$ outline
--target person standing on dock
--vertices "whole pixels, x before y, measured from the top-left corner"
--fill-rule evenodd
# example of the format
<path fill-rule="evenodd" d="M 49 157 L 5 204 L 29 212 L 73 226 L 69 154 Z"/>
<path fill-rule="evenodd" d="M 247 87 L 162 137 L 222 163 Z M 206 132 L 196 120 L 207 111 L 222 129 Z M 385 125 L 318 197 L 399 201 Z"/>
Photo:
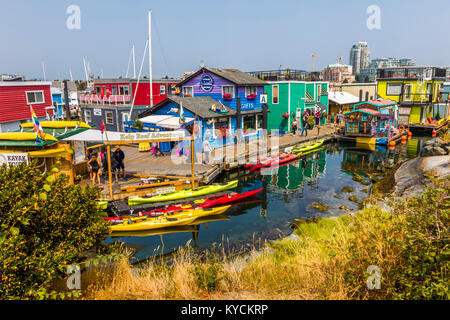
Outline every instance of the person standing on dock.
<path fill-rule="evenodd" d="M 303 136 L 303 132 L 305 132 L 305 136 L 307 136 L 307 130 L 309 113 L 305 111 L 302 116 L 302 129 L 301 136 Z"/>
<path fill-rule="evenodd" d="M 210 163 L 209 162 L 209 157 L 210 153 L 212 150 L 210 145 L 208 136 L 206 136 L 203 142 L 203 149 L 204 159 L 203 163 L 206 164 Z"/>
<path fill-rule="evenodd" d="M 92 177 L 92 184 L 95 185 L 95 184 L 96 178 L 100 186 L 99 168 L 100 170 L 100 161 L 96 153 L 92 155 L 92 156 L 88 163 L 91 169 Z"/>
<path fill-rule="evenodd" d="M 117 173 L 119 177 L 120 175 L 120 169 L 122 169 L 123 174 L 123 178 L 125 178 L 125 168 L 124 161 L 125 155 L 123 151 L 121 150 L 119 145 L 116 145 L 114 153 L 114 158 L 116 159 L 117 163 Z M 117 174 L 116 176 L 116 183 L 117 181 Z"/>
<path fill-rule="evenodd" d="M 297 133 L 297 121 L 295 117 L 291 124 L 292 130 L 293 135 L 296 135 Z"/>

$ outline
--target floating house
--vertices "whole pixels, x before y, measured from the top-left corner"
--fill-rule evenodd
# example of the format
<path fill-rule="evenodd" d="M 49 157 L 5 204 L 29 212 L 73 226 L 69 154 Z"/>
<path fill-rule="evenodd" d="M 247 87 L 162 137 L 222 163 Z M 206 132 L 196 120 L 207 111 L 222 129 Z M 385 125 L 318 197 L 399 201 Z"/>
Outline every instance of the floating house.
<path fill-rule="evenodd" d="M 347 92 L 343 91 L 330 91 L 328 96 L 329 98 L 329 118 L 333 116 L 335 123 L 337 114 L 341 111 L 346 112 L 353 110 L 353 106 L 360 101 L 357 96 Z"/>
<path fill-rule="evenodd" d="M 328 97 L 329 83 L 320 81 L 309 82 L 305 81 L 275 81 L 268 84 L 263 88 L 267 93 L 268 107 L 269 111 L 268 116 L 268 131 L 280 129 L 280 133 L 289 132 L 291 128 L 291 124 L 294 119 L 300 118 L 302 113 L 308 110 L 311 114 L 319 111 L 323 114 L 328 112 Z M 321 119 L 322 124 L 326 122 L 326 116 Z"/>
<path fill-rule="evenodd" d="M 409 69 L 405 69 L 404 73 L 398 73 L 393 74 L 389 73 L 384 76 L 377 79 L 378 83 L 378 96 L 384 99 L 389 99 L 399 103 L 399 120 L 401 124 L 409 127 L 411 131 L 421 131 L 426 132 L 437 131 L 444 127 L 447 122 L 448 108 L 446 107 L 442 108 L 442 95 L 439 94 L 445 80 L 446 70 L 433 67 L 426 70 L 420 75 L 407 73 Z"/>
<path fill-rule="evenodd" d="M 153 128 L 160 130 L 173 130 L 173 127 L 179 127 L 181 110 L 183 109 L 184 125 L 191 133 L 195 131 L 201 142 L 207 136 L 212 147 L 216 147 L 233 142 L 236 135 L 236 129 L 240 128 L 244 137 L 253 138 L 258 136 L 262 128 L 263 112 L 260 96 L 264 91 L 265 82 L 236 69 L 226 69 L 204 67 L 193 73 L 176 85 L 180 91 L 180 96 L 172 96 L 167 98 L 139 115 L 140 120 L 149 131 Z"/>
<path fill-rule="evenodd" d="M 130 79 L 96 79 L 93 84 L 93 92 L 83 94 L 79 96 L 81 113 L 83 121 L 95 127 L 100 128 L 102 121 L 105 125 L 105 129 L 109 131 L 125 131 L 124 122 L 134 119 L 146 109 L 150 108 L 151 103 L 150 98 L 150 81 L 147 79 L 140 79 L 138 84 L 138 79 Z M 156 105 L 168 97 L 179 94 L 179 89 L 175 86 L 180 80 L 172 79 L 154 79 L 152 82 L 152 87 L 153 105 Z M 132 115 L 130 120 L 130 110 L 133 105 Z"/>
<path fill-rule="evenodd" d="M 344 129 L 339 139 L 355 141 L 358 143 L 385 145 L 392 141 L 399 139 L 402 135 L 406 133 L 398 130 L 398 107 L 396 102 L 391 100 L 373 100 L 355 104 L 352 111 L 344 112 Z"/>
<path fill-rule="evenodd" d="M 13 81 L 3 82 L 0 82 L 0 132 L 4 132 L 20 130 L 20 123 L 31 121 L 30 106 L 32 106 L 37 116 L 40 120 L 48 118 L 54 114 L 51 90 L 51 82 L 33 81 Z"/>

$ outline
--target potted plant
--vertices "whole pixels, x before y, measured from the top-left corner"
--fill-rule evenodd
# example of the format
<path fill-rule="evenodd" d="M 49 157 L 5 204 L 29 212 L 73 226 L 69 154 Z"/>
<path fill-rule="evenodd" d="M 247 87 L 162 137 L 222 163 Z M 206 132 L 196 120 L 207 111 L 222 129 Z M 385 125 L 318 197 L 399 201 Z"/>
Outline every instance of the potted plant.
<path fill-rule="evenodd" d="M 287 119 L 288 117 L 289 119 L 289 113 L 284 113 L 283 112 L 282 117 Z"/>
<path fill-rule="evenodd" d="M 256 99 L 257 95 L 256 93 L 249 93 L 251 94 L 247 95 L 247 99 Z"/>
<path fill-rule="evenodd" d="M 223 99 L 226 100 L 231 100 L 232 98 L 232 94 L 230 93 L 227 93 L 223 94 Z"/>

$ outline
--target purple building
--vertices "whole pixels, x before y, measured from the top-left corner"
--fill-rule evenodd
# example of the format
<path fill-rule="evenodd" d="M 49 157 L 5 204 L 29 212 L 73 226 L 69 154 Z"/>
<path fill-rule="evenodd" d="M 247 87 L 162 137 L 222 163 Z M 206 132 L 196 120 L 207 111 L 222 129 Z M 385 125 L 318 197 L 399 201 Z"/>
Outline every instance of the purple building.
<path fill-rule="evenodd" d="M 207 135 L 212 146 L 219 146 L 234 141 L 235 132 L 239 124 L 244 136 L 251 138 L 258 136 L 262 127 L 263 114 L 259 96 L 264 93 L 264 87 L 267 83 L 244 72 L 234 69 L 224 69 L 204 67 L 199 70 L 177 84 L 180 89 L 180 97 L 169 97 L 152 108 L 139 115 L 141 120 L 152 121 L 152 116 L 163 115 L 180 116 L 173 110 L 179 110 L 182 104 L 185 118 L 190 120 L 194 117 L 202 141 Z"/>

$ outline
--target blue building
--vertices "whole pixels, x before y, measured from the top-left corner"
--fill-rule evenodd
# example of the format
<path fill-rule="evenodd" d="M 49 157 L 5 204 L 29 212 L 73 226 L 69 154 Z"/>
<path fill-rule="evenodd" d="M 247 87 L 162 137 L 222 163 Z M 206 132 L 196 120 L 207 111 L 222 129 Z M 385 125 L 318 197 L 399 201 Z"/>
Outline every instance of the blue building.
<path fill-rule="evenodd" d="M 235 69 L 224 69 L 203 67 L 176 85 L 180 88 L 180 96 L 171 96 L 139 115 L 140 119 L 148 130 L 173 130 L 180 127 L 180 115 L 183 110 L 185 128 L 192 133 L 196 133 L 201 143 L 207 135 L 211 144 L 214 147 L 234 142 L 237 128 L 241 127 L 243 136 L 250 139 L 261 135 L 263 116 L 262 105 L 260 101 L 260 95 L 264 93 L 264 86 L 268 83 Z"/>

